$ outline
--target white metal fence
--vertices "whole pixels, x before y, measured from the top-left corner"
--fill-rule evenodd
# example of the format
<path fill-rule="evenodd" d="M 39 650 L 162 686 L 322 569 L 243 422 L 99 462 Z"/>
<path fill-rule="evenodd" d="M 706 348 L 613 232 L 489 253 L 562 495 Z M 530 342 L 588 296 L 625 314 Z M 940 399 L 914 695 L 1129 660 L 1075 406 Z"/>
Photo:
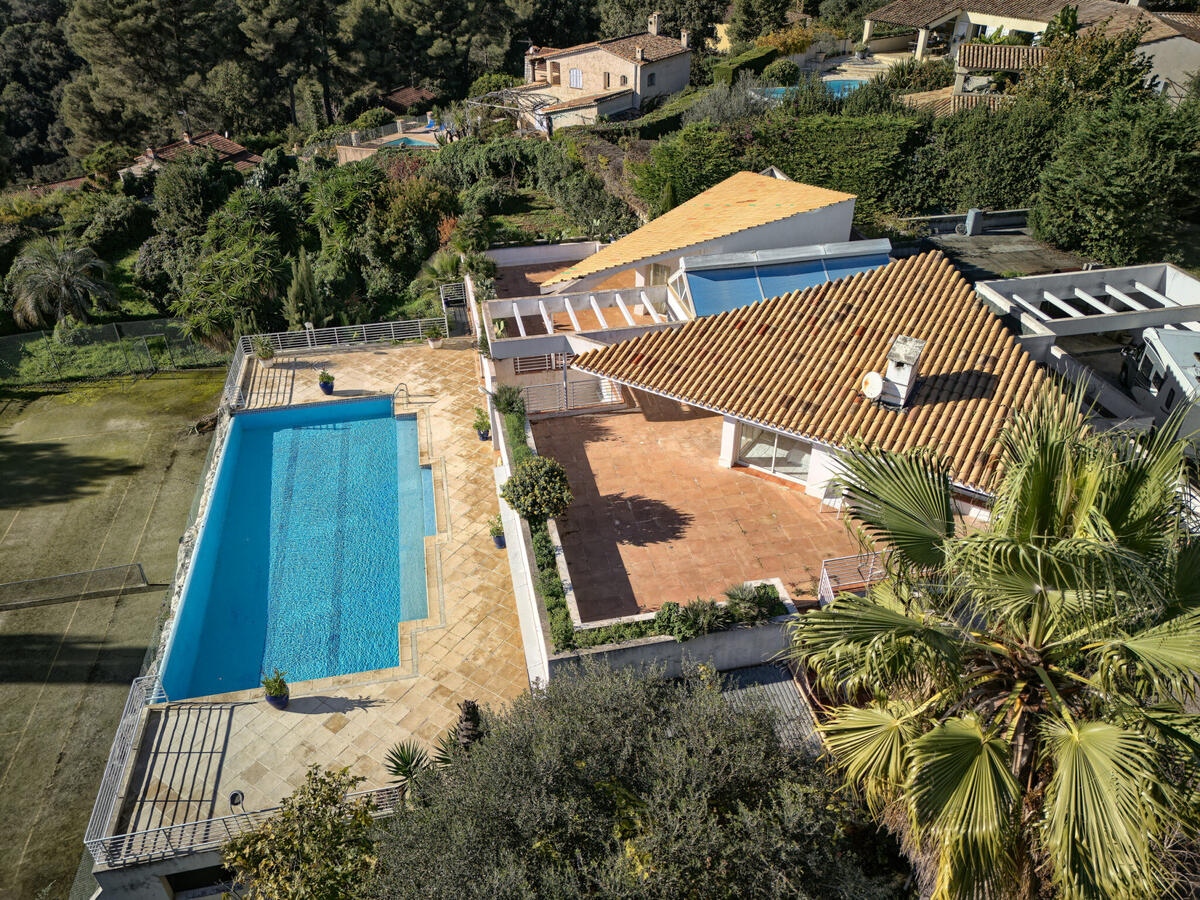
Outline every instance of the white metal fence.
<path fill-rule="evenodd" d="M 516 374 L 526 374 L 550 371 L 559 371 L 567 367 L 574 356 L 570 354 L 544 354 L 546 355 L 514 357 L 514 370 Z"/>
<path fill-rule="evenodd" d="M 623 404 L 619 385 L 607 379 L 590 379 L 585 381 L 573 381 L 523 386 L 521 390 L 527 414 L 559 412 Z"/>
<path fill-rule="evenodd" d="M 259 826 L 277 812 L 280 806 L 126 833 L 114 833 L 119 823 L 119 789 L 135 748 L 134 738 L 144 710 L 150 705 L 168 701 L 156 674 L 135 679 L 120 720 L 94 808 L 85 833 L 84 844 L 96 863 L 113 867 L 160 858 L 215 849 L 239 834 Z M 348 794 L 349 799 L 367 798 L 372 801 L 374 815 L 389 815 L 398 807 L 402 791 L 396 787 L 385 787 Z"/>
<path fill-rule="evenodd" d="M 134 737 L 143 711 L 148 705 L 167 700 L 157 675 L 148 675 L 134 680 L 117 729 L 92 813 L 85 832 L 84 843 L 96 862 L 110 865 L 114 864 L 111 849 L 107 845 L 107 833 L 113 825 L 119 789 L 134 746 Z"/>
<path fill-rule="evenodd" d="M 818 591 L 819 604 L 824 607 L 834 600 L 838 593 L 845 591 L 857 592 L 865 590 L 869 585 L 882 579 L 886 573 L 883 555 L 880 551 L 866 554 L 825 560 L 822 565 Z"/>
<path fill-rule="evenodd" d="M 354 132 L 348 131 L 304 146 L 299 155 L 302 158 L 309 158 L 320 151 L 327 150 L 339 145 L 346 146 L 354 145 L 352 136 Z M 359 145 L 398 133 L 401 125 L 395 120 L 377 128 L 357 130 Z"/>
<path fill-rule="evenodd" d="M 326 347 L 349 347 L 377 343 L 394 343 L 421 339 L 430 328 L 436 328 L 442 337 L 450 336 L 447 319 L 445 315 L 437 317 L 328 328 L 312 328 L 296 331 L 244 336 L 238 340 L 231 359 L 223 394 L 223 404 L 234 409 L 244 406 L 245 400 L 242 389 L 242 375 L 246 359 L 253 355 L 255 342 L 267 340 L 277 352 L 298 351 Z"/>

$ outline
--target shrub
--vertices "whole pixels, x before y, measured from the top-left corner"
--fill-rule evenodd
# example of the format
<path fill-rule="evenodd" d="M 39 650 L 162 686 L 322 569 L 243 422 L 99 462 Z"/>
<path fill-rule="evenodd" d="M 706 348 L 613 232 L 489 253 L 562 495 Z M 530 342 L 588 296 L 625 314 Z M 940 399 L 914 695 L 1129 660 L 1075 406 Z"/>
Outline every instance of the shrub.
<path fill-rule="evenodd" d="M 739 74 L 743 72 L 761 73 L 778 55 L 778 51 L 773 47 L 755 47 L 727 61 L 713 67 L 713 84 L 722 83 L 731 85 L 736 81 Z"/>
<path fill-rule="evenodd" d="M 693 197 L 740 170 L 740 149 L 728 131 L 709 122 L 697 122 L 685 126 L 681 131 L 658 143 L 652 151 L 649 162 L 633 165 L 633 189 L 658 214 Z"/>
<path fill-rule="evenodd" d="M 799 79 L 801 71 L 799 65 L 790 59 L 782 58 L 772 62 L 763 69 L 762 76 L 764 80 L 771 84 L 784 85 L 788 86 L 796 84 Z"/>
<path fill-rule="evenodd" d="M 515 464 L 515 471 L 501 488 L 501 495 L 523 518 L 532 523 L 540 523 L 564 514 L 573 499 L 570 491 L 566 473 L 560 463 L 547 457 L 532 456 Z"/>
<path fill-rule="evenodd" d="M 379 842 L 380 875 L 371 895 L 382 900 L 409 898 L 621 897 L 626 898 L 795 898 L 799 900 L 879 900 L 909 896 L 903 885 L 908 871 L 891 838 L 875 829 L 849 794 L 838 790 L 822 765 L 781 744 L 773 717 L 765 705 L 730 704 L 718 689 L 720 677 L 694 668 L 681 679 L 593 665 L 560 676 L 495 711 L 483 710 L 482 736 L 467 753 L 454 754 L 446 767 L 429 767 L 416 776 L 405 811 L 386 822 Z"/>
<path fill-rule="evenodd" d="M 477 97 L 507 88 L 513 87 L 522 83 L 522 79 L 512 74 L 496 72 L 489 72 L 478 77 L 471 83 L 467 97 Z"/>
<path fill-rule="evenodd" d="M 499 385 L 492 395 L 493 402 L 497 410 L 502 414 L 515 413 L 519 415 L 524 415 L 525 410 L 520 388 L 514 385 Z"/>

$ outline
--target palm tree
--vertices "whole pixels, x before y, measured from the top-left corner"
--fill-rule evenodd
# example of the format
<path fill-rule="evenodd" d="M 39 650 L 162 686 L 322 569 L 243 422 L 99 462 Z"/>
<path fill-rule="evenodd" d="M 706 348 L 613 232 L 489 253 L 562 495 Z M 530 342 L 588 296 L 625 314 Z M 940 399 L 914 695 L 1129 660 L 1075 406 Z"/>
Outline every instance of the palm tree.
<path fill-rule="evenodd" d="M 1077 401 L 1053 391 L 1013 418 L 1000 439 L 1001 476 L 989 524 L 970 530 L 955 520 L 949 470 L 929 452 L 895 453 L 857 446 L 847 456 L 844 477 L 850 517 L 887 553 L 887 575 L 863 596 L 845 595 L 793 624 L 791 655 L 812 668 L 824 690 L 852 701 L 833 708 L 823 726 L 830 756 L 883 822 L 901 832 L 923 878 L 925 892 L 936 898 L 1102 898 L 1155 898 L 1170 895 L 1177 867 L 1171 844 L 1198 822 L 1193 786 L 1200 756 L 1200 718 L 1183 711 L 1200 678 L 1200 543 L 1188 531 L 1180 490 L 1186 461 L 1177 418 L 1152 434 L 1091 431 L 1083 427 Z"/>
<path fill-rule="evenodd" d="M 8 289 L 13 301 L 13 316 L 18 326 L 26 328 L 45 327 L 71 315 L 85 322 L 93 307 L 108 308 L 114 296 L 111 286 L 104 280 L 108 267 L 89 247 L 68 247 L 64 239 L 41 237 L 27 244 L 13 263 L 7 278 Z"/>

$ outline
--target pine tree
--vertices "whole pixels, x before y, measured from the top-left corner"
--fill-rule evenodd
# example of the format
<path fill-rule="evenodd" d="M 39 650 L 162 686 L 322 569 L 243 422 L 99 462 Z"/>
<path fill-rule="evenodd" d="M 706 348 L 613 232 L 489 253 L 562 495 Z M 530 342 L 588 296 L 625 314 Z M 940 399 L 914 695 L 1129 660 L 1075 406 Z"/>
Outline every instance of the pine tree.
<path fill-rule="evenodd" d="M 289 329 L 295 331 L 302 329 L 306 321 L 311 322 L 318 327 L 324 326 L 332 316 L 324 315 L 319 303 L 315 281 L 306 250 L 301 246 L 298 256 L 292 265 L 292 275 L 283 310 Z"/>

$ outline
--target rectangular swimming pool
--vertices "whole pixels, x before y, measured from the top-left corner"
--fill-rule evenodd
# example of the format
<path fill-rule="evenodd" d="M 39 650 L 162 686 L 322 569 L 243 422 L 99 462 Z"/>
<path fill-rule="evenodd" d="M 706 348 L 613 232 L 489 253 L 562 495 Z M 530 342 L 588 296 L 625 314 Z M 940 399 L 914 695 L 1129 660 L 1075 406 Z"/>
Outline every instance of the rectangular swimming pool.
<path fill-rule="evenodd" d="M 291 682 L 399 666 L 397 623 L 426 617 L 427 608 L 423 537 L 436 533 L 431 469 L 420 466 L 416 416 L 393 417 L 391 397 L 239 414 L 234 417 L 180 603 L 162 671 L 163 690 L 174 700 L 257 687 L 263 674 L 282 669 Z"/>

